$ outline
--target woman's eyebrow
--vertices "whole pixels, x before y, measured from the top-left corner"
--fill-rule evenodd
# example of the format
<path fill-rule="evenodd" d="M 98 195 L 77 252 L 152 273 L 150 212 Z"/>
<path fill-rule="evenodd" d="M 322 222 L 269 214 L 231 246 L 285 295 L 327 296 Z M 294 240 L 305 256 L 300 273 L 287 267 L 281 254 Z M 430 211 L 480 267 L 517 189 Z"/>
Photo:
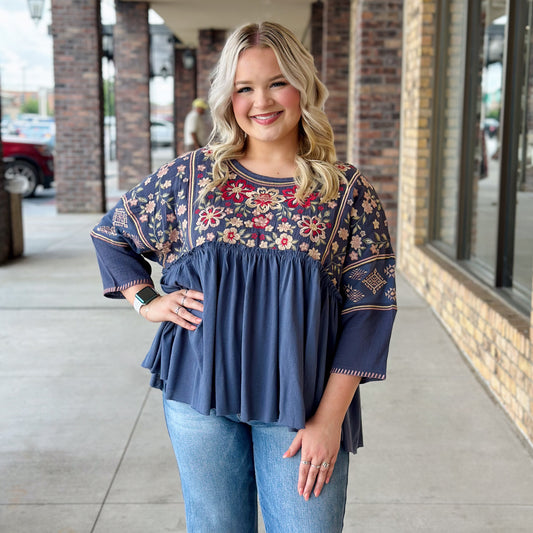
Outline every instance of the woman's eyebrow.
<path fill-rule="evenodd" d="M 236 80 L 234 84 L 235 85 L 248 85 L 253 83 L 252 81 L 244 80 Z M 275 80 L 282 79 L 286 79 L 284 75 L 283 74 L 279 74 L 267 80 L 267 82 L 271 82 Z"/>

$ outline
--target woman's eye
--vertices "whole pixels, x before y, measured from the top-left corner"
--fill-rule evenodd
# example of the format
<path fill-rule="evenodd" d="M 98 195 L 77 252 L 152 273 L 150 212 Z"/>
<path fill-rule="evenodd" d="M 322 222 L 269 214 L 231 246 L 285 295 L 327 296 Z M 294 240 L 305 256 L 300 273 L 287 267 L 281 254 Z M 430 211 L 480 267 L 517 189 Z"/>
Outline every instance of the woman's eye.
<path fill-rule="evenodd" d="M 242 87 L 238 89 L 237 88 L 237 93 L 243 93 L 248 92 L 252 89 L 249 87 Z"/>
<path fill-rule="evenodd" d="M 282 87 L 287 85 L 287 82 L 285 81 L 277 81 L 272 84 L 272 87 Z"/>

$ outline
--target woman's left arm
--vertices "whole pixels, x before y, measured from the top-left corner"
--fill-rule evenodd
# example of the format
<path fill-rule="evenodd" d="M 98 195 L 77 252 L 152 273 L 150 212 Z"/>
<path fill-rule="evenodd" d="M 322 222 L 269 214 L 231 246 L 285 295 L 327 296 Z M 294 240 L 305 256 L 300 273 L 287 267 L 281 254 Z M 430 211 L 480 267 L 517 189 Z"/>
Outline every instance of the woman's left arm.
<path fill-rule="evenodd" d="M 317 410 L 313 416 L 307 421 L 305 428 L 299 431 L 283 457 L 285 458 L 292 457 L 301 449 L 301 460 L 299 470 L 298 488 L 299 494 L 308 500 L 314 487 L 314 495 L 318 497 L 325 483 L 329 483 L 333 472 L 340 446 L 342 424 L 346 413 L 362 377 L 335 373 L 331 373 L 327 385 Z M 329 467 L 324 467 L 322 463 L 328 463 Z M 318 469 L 312 465 L 321 466 Z"/>

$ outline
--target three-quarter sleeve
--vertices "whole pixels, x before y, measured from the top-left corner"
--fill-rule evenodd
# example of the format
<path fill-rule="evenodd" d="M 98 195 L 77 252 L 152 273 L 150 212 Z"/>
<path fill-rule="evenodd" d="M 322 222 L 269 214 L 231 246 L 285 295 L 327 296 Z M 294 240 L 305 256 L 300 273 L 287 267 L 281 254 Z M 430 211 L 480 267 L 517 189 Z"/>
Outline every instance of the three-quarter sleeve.
<path fill-rule="evenodd" d="M 341 315 L 341 326 L 331 372 L 362 376 L 361 382 L 385 379 L 389 346 L 393 323 L 396 314 L 395 259 L 390 240 L 385 213 L 374 189 L 362 175 L 358 179 L 360 186 L 356 188 L 350 218 L 350 232 L 346 256 L 339 289 L 343 297 L 343 305 Z"/>
<path fill-rule="evenodd" d="M 121 291 L 131 286 L 144 283 L 152 285 L 150 260 L 165 266 L 168 261 L 176 258 L 175 250 L 180 246 L 180 234 L 176 217 L 174 213 L 175 205 L 175 191 L 174 182 L 177 177 L 170 166 L 166 165 L 125 194 L 92 230 L 91 235 L 95 248 L 104 288 L 104 295 L 113 298 L 122 298 Z"/>

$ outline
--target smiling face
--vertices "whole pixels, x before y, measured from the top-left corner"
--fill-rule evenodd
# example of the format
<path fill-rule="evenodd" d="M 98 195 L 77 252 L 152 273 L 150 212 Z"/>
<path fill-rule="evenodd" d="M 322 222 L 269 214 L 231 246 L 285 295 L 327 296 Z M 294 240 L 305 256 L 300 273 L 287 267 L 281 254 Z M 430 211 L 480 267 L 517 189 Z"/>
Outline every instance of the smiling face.
<path fill-rule="evenodd" d="M 232 107 L 237 122 L 240 127 L 248 136 L 249 147 L 257 148 L 262 146 L 268 149 L 273 147 L 272 143 L 277 143 L 284 146 L 294 146 L 295 150 L 298 144 L 298 126 L 301 116 L 299 91 L 288 82 L 281 72 L 277 59 L 272 49 L 260 47 L 252 47 L 242 52 L 238 60 L 232 98 Z"/>

